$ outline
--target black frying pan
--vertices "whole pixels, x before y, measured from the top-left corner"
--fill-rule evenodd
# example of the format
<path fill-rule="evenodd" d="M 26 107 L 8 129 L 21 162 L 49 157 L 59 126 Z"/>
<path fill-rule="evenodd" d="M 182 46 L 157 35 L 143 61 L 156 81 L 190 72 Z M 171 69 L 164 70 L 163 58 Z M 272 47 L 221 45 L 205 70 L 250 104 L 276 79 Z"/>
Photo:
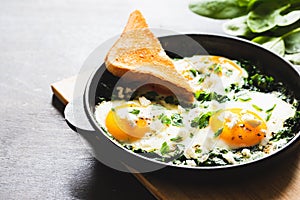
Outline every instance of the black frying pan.
<path fill-rule="evenodd" d="M 210 167 L 200 167 L 178 166 L 157 161 L 142 154 L 138 154 L 124 148 L 105 133 L 97 123 L 93 115 L 96 106 L 99 101 L 100 97 L 109 100 L 112 95 L 112 91 L 119 78 L 114 76 L 106 70 L 105 65 L 103 64 L 95 70 L 91 72 L 89 80 L 85 83 L 83 96 L 75 99 L 80 102 L 79 107 L 68 105 L 65 111 L 67 121 L 76 127 L 77 132 L 85 139 L 92 148 L 95 157 L 103 163 L 114 168 L 124 171 L 132 171 L 131 167 L 139 172 L 145 172 L 157 170 L 172 170 L 179 174 L 190 173 L 202 176 L 222 175 L 226 174 L 229 175 L 243 173 L 250 170 L 256 170 L 264 168 L 286 156 L 299 145 L 299 141 L 300 133 L 297 134 L 286 146 L 276 153 L 261 159 L 258 159 L 252 162 L 238 165 L 233 165 Z M 289 89 L 293 91 L 298 99 L 300 99 L 300 74 L 293 68 L 291 64 L 275 54 L 259 46 L 245 40 L 229 37 L 215 35 L 201 34 L 191 34 L 189 35 L 175 35 L 158 38 L 162 45 L 170 57 L 188 57 L 197 54 L 206 54 L 223 56 L 230 59 L 239 60 L 243 59 L 249 61 L 261 69 L 263 73 L 273 76 L 276 80 L 284 83 Z M 84 120 L 87 128 L 80 128 L 78 122 L 82 123 Z"/>

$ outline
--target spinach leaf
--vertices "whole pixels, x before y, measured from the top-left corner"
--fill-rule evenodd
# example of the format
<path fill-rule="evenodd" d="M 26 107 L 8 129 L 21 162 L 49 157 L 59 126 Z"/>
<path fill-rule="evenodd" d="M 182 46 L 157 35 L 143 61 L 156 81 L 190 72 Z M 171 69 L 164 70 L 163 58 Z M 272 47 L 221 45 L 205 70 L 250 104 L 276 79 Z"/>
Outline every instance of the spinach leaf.
<path fill-rule="evenodd" d="M 297 28 L 290 32 L 282 36 L 282 37 L 284 40 L 285 45 L 286 49 L 285 50 L 286 52 L 291 54 L 296 53 L 300 53 L 300 28 Z"/>
<path fill-rule="evenodd" d="M 272 51 L 277 53 L 282 56 L 284 55 L 285 51 L 285 45 L 283 39 L 280 37 L 275 37 L 263 36 L 259 36 L 255 38 L 252 41 L 262 45 L 264 47 Z"/>
<path fill-rule="evenodd" d="M 286 53 L 285 58 L 295 65 L 300 65 L 300 53 L 296 53 L 294 54 L 287 54 Z"/>
<path fill-rule="evenodd" d="M 299 61 L 300 45 L 299 39 L 300 11 L 300 0 L 196 0 L 189 4 L 190 10 L 200 15 L 216 19 L 233 19 L 228 21 L 224 22 L 223 27 L 224 32 L 230 35 L 238 36 L 253 40 L 255 42 L 262 45 L 266 48 L 277 53 L 282 56 L 284 56 L 295 65 L 299 65 Z"/>
<path fill-rule="evenodd" d="M 289 5 L 282 7 L 282 5 L 276 1 L 267 1 L 248 13 L 248 16 L 247 23 L 252 32 L 257 33 L 261 33 L 269 30 L 273 28 L 277 25 L 277 22 L 280 21 L 281 17 L 280 12 L 290 6 L 291 5 Z"/>
<path fill-rule="evenodd" d="M 223 31 L 228 34 L 230 35 L 239 36 L 244 36 L 248 38 L 250 38 L 254 36 L 254 35 L 250 29 L 247 24 L 247 15 L 232 19 L 228 21 L 223 24 Z"/>
<path fill-rule="evenodd" d="M 287 26 L 292 24 L 296 22 L 300 19 L 300 10 L 294 10 L 296 11 L 292 11 L 285 15 L 281 16 L 281 17 L 277 23 L 278 26 Z"/>
<path fill-rule="evenodd" d="M 229 19 L 241 16 L 246 14 L 247 12 L 247 8 L 243 2 L 242 4 L 240 0 L 198 0 L 196 1 L 192 1 L 189 5 L 189 9 L 193 12 L 200 15 L 217 19 Z"/>

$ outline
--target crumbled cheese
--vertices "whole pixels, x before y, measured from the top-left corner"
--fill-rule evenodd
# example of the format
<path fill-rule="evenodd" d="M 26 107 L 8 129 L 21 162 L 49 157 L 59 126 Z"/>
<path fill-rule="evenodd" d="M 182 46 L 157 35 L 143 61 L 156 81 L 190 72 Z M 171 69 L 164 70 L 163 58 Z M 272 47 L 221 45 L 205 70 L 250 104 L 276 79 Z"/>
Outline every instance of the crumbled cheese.
<path fill-rule="evenodd" d="M 251 157 L 251 151 L 248 149 L 243 149 L 241 152 L 243 156 L 248 158 Z"/>
<path fill-rule="evenodd" d="M 229 126 L 227 127 L 231 129 L 238 123 L 238 119 L 234 118 L 232 119 L 230 119 L 232 120 L 226 123 L 226 125 Z"/>
<path fill-rule="evenodd" d="M 261 121 L 256 119 L 253 115 L 249 114 L 243 114 L 241 118 L 242 120 L 243 121 L 247 123 L 254 128 L 260 125 L 261 125 L 262 122 Z"/>
<path fill-rule="evenodd" d="M 194 166 L 193 167 L 197 166 L 197 165 L 194 160 L 186 160 L 186 164 L 190 166 Z"/>
<path fill-rule="evenodd" d="M 186 149 L 185 153 L 185 157 L 189 159 L 190 158 L 197 158 L 197 154 L 195 152 L 193 148 L 190 147 Z"/>
<path fill-rule="evenodd" d="M 227 160 L 230 164 L 234 164 L 236 162 L 233 156 L 233 153 L 227 152 L 229 153 L 223 154 L 222 153 L 222 157 Z"/>
<path fill-rule="evenodd" d="M 209 154 L 206 154 L 202 155 L 199 159 L 198 157 L 198 161 L 202 163 L 206 161 L 209 157 Z"/>
<path fill-rule="evenodd" d="M 151 101 L 146 98 L 143 96 L 141 97 L 139 97 L 139 101 L 142 106 L 147 106 L 151 104 Z"/>

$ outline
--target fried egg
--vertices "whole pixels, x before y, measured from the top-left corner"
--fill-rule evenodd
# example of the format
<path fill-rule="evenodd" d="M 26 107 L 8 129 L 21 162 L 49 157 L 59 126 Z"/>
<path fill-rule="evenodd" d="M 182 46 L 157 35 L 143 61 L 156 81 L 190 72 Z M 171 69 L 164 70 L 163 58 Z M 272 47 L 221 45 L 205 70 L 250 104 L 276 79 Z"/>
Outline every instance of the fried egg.
<path fill-rule="evenodd" d="M 199 90 L 203 90 L 211 92 L 215 92 L 219 94 L 225 94 L 224 88 L 228 87 L 232 84 L 236 84 L 240 85 L 243 84 L 243 78 L 247 77 L 247 72 L 237 64 L 231 60 L 223 57 L 217 56 L 203 56 L 197 55 L 195 56 L 175 61 L 175 66 L 178 72 L 184 76 L 187 80 L 190 85 L 195 91 Z"/>
<path fill-rule="evenodd" d="M 167 153 L 173 153 L 180 143 L 185 145 L 190 140 L 188 131 L 184 128 L 183 124 L 186 123 L 184 115 L 187 114 L 182 112 L 184 109 L 179 106 L 170 106 L 168 109 L 158 104 L 154 104 L 150 103 L 144 106 L 145 97 L 141 97 L 138 101 L 131 101 L 127 102 L 123 101 L 117 101 L 103 102 L 96 107 L 95 116 L 99 124 L 115 139 L 121 143 L 129 145 L 135 150 L 141 149 L 150 152 L 154 152 L 162 156 L 161 148 L 165 142 L 169 148 Z"/>
<path fill-rule="evenodd" d="M 211 102 L 207 110 L 211 110 L 215 111 L 209 120 L 209 124 L 206 128 L 198 130 L 199 132 L 187 148 L 185 152 L 186 157 L 195 159 L 203 157 L 209 152 L 216 148 L 221 149 L 231 150 L 251 147 L 255 145 L 266 145 L 274 134 L 281 130 L 286 119 L 293 117 L 296 111 L 293 106 L 280 99 L 276 93 L 263 93 L 251 91 L 237 93 L 238 98 L 234 100 L 225 103 Z M 200 150 L 201 148 L 201 153 L 195 153 Z"/>

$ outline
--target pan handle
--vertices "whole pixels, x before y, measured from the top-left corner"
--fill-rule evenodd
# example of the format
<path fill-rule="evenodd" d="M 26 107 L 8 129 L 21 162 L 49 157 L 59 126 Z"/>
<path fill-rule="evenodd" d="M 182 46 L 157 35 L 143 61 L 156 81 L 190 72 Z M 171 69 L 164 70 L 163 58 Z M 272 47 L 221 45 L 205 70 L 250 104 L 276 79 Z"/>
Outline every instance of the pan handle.
<path fill-rule="evenodd" d="M 95 131 L 93 127 L 91 126 L 89 121 L 87 117 L 84 109 L 83 102 L 82 98 L 76 98 L 69 102 L 66 106 L 64 112 L 65 119 L 68 124 L 71 128 L 73 130 L 77 132 L 81 131 L 80 130 L 89 132 L 93 132 Z"/>

